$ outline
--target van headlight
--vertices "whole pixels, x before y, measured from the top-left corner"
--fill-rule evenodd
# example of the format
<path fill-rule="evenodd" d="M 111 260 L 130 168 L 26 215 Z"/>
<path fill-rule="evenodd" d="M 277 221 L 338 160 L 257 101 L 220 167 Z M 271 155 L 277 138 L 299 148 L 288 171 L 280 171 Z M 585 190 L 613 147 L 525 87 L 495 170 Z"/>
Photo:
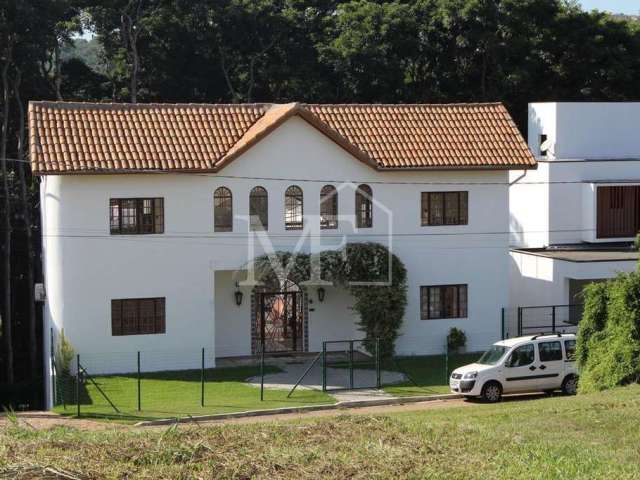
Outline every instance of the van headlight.
<path fill-rule="evenodd" d="M 472 372 L 465 373 L 463 378 L 466 379 L 473 379 L 477 378 L 478 374 L 478 372 L 476 371 Z"/>

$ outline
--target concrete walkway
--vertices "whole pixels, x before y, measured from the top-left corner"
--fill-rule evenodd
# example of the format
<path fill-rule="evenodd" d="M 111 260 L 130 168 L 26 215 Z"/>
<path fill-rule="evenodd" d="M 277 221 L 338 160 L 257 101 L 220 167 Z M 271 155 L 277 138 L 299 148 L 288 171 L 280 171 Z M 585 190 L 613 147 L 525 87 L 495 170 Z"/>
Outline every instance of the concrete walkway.
<path fill-rule="evenodd" d="M 340 390 L 328 392 L 340 401 L 366 400 L 395 398 L 382 390 L 376 389 L 376 369 L 354 368 L 353 373 L 353 387 L 358 390 L 350 390 L 350 372 L 348 368 L 334 368 L 330 367 L 326 369 L 327 377 L 327 390 Z M 269 365 L 277 366 L 283 371 L 276 373 L 266 374 L 264 378 L 264 387 L 271 389 L 291 389 L 311 364 L 312 360 L 304 361 L 284 358 L 280 359 L 270 359 Z M 309 372 L 297 389 L 309 389 L 322 390 L 322 367 L 319 360 Z M 406 380 L 405 375 L 399 372 L 382 370 L 381 375 L 381 384 L 386 385 L 401 383 Z M 256 387 L 260 387 L 260 376 L 255 376 L 246 380 Z"/>

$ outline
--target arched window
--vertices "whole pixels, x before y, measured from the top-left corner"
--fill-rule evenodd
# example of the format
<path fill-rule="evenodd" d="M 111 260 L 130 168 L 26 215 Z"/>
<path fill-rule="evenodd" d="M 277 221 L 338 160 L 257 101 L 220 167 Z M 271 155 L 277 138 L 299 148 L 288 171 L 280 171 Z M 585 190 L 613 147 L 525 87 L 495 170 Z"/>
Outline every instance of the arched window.
<path fill-rule="evenodd" d="M 303 191 L 297 186 L 289 186 L 285 193 L 285 230 L 295 230 L 303 228 Z"/>
<path fill-rule="evenodd" d="M 250 229 L 251 231 L 268 230 L 268 194 L 265 188 L 258 186 L 252 189 L 250 193 L 249 200 Z"/>
<path fill-rule="evenodd" d="M 326 185 L 321 189 L 320 196 L 320 225 L 321 229 L 336 229 L 338 225 L 338 193 L 336 189 L 333 185 Z"/>
<path fill-rule="evenodd" d="M 232 198 L 232 192 L 226 187 L 220 187 L 214 191 L 214 231 L 219 232 L 227 232 L 232 231 L 233 225 Z"/>
<path fill-rule="evenodd" d="M 355 200 L 356 216 L 356 224 L 357 228 L 368 228 L 372 227 L 373 214 L 372 191 L 371 187 L 365 184 L 363 184 L 357 187 Z"/>

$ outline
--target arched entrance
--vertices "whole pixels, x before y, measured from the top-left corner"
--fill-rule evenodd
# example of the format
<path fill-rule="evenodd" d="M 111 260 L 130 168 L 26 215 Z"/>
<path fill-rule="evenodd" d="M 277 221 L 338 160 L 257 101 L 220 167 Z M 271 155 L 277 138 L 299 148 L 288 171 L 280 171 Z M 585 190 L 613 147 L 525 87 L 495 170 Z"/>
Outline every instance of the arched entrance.
<path fill-rule="evenodd" d="M 276 291 L 272 289 L 261 290 L 255 291 L 255 326 L 253 330 L 254 336 L 254 354 L 263 350 L 266 353 L 302 352 L 307 350 L 305 330 L 305 302 L 304 293 L 296 283 L 286 280 L 280 283 L 280 289 Z"/>

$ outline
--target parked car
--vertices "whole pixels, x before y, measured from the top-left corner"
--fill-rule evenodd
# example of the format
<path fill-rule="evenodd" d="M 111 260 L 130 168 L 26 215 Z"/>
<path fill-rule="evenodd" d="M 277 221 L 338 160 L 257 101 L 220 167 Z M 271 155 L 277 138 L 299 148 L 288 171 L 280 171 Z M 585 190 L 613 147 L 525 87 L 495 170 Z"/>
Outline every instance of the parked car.
<path fill-rule="evenodd" d="M 498 402 L 503 394 L 533 392 L 539 391 L 550 392 L 561 389 L 565 394 L 572 395 L 577 392 L 578 374 L 575 363 L 576 338 L 574 334 L 565 334 L 555 333 L 513 338 L 497 342 L 475 363 L 463 366 L 453 371 L 450 378 L 450 388 L 453 393 L 458 393 L 468 397 L 479 397 L 488 402 Z"/>

